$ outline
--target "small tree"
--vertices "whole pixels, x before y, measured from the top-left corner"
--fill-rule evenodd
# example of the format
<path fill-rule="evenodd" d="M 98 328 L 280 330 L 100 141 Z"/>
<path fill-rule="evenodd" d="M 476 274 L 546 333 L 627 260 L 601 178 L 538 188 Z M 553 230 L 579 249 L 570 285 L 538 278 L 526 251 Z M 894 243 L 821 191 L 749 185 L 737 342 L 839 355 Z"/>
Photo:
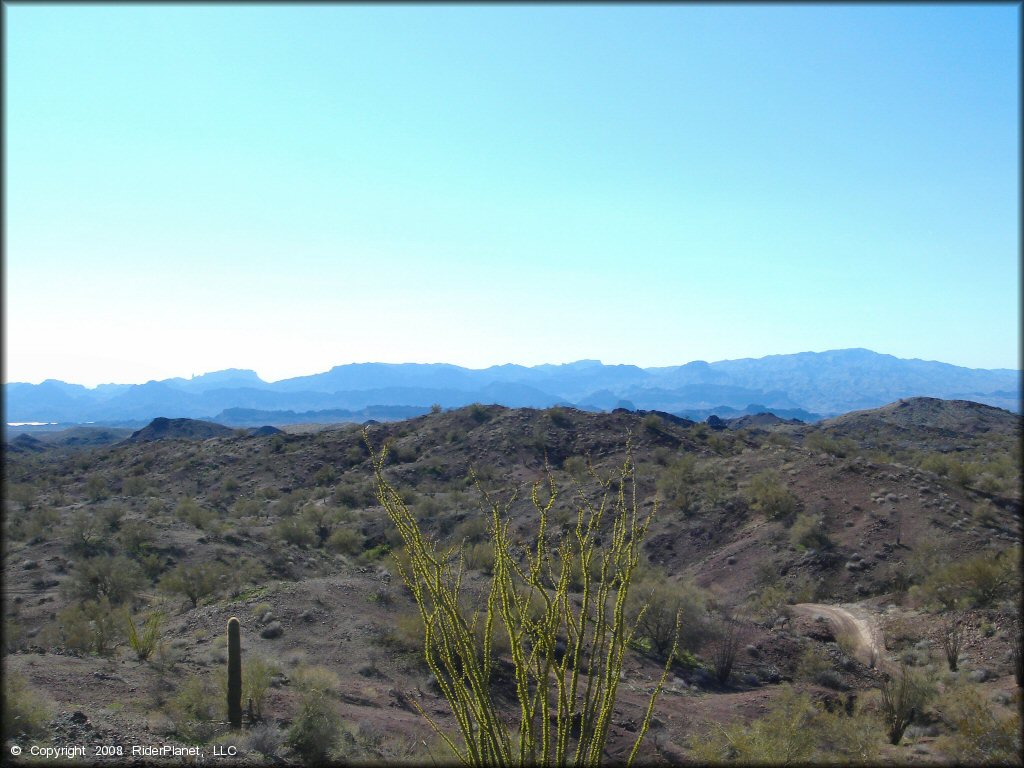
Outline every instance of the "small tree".
<path fill-rule="evenodd" d="M 929 701 L 935 692 L 930 682 L 920 674 L 912 672 L 905 664 L 901 664 L 898 676 L 886 676 L 881 687 L 881 707 L 888 738 L 891 744 L 898 746 L 906 729 Z"/>
<path fill-rule="evenodd" d="M 197 607 L 199 600 L 212 594 L 217 590 L 222 573 L 221 569 L 211 564 L 202 563 L 192 566 L 181 564 L 164 576 L 160 583 L 161 587 L 166 591 L 186 596 L 191 602 L 193 607 Z"/>
<path fill-rule="evenodd" d="M 592 478 L 598 482 L 602 500 L 595 502 L 580 488 L 575 530 L 566 530 L 554 546 L 546 526 L 558 492 L 549 471 L 545 501 L 541 500 L 542 483 L 534 483 L 531 496 L 539 516 L 535 538 L 526 546 L 513 544 L 506 505 L 485 498 L 491 509 L 491 537 L 495 556 L 490 591 L 483 605 L 470 615 L 460 601 L 463 567 L 458 545 L 441 552 L 425 536 L 399 493 L 383 477 L 387 447 L 373 458 L 379 499 L 401 534 L 409 560 L 408 568 L 395 561 L 417 604 L 424 629 L 424 656 L 457 722 L 457 734 L 445 732 L 423 709 L 419 709 L 457 759 L 468 765 L 596 765 L 601 761 L 609 733 L 625 651 L 637 628 L 626 621 L 625 604 L 652 513 L 640 517 L 631 457 L 613 478 Z M 491 680 L 496 664 L 494 639 L 500 626 L 507 637 L 520 713 L 516 733 L 498 712 Z M 627 762 L 631 763 L 646 733 L 656 699 L 668 673 L 668 663 L 650 699 Z M 575 569 L 583 580 L 579 608 L 568 590 Z"/>
<path fill-rule="evenodd" d="M 952 616 L 944 623 L 940 631 L 940 640 L 948 665 L 949 671 L 957 672 L 959 656 L 963 640 L 963 628 L 961 620 L 958 616 Z"/>
<path fill-rule="evenodd" d="M 709 631 L 704 594 L 692 581 L 676 583 L 659 578 L 653 584 L 649 581 L 640 582 L 634 586 L 627 605 L 629 618 L 636 624 L 636 635 L 639 640 L 647 642 L 654 655 L 664 659 L 677 641 L 682 649 L 693 650 L 703 640 Z"/>
<path fill-rule="evenodd" d="M 738 623 L 734 618 L 724 617 L 716 629 L 716 635 L 710 646 L 712 665 L 715 677 L 720 684 L 726 684 L 732 672 L 742 639 Z"/>

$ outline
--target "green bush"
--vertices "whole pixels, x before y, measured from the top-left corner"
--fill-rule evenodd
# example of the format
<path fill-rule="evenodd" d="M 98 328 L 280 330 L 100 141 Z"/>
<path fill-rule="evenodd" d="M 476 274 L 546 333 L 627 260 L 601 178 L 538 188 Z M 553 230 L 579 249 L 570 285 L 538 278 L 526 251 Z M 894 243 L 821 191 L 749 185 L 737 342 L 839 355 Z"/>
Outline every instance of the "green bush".
<path fill-rule="evenodd" d="M 311 546 L 315 540 L 314 532 L 305 521 L 297 518 L 287 518 L 279 521 L 275 526 L 274 533 L 275 537 L 288 544 L 304 547 Z"/>
<path fill-rule="evenodd" d="M 326 465 L 317 471 L 314 477 L 314 482 L 317 487 L 324 487 L 332 484 L 337 479 L 337 473 L 333 466 L 329 465 Z"/>
<path fill-rule="evenodd" d="M 19 737 L 27 737 L 31 739 L 39 739 L 45 737 L 49 732 L 48 724 L 52 716 L 52 708 L 39 694 L 32 690 L 30 684 L 22 674 L 5 670 L 3 677 L 3 714 L 2 725 L 4 742 Z"/>
<path fill-rule="evenodd" d="M 156 537 L 156 533 L 152 525 L 142 520 L 129 520 L 123 524 L 115 538 L 128 555 L 137 557 L 145 553 L 152 545 Z"/>
<path fill-rule="evenodd" d="M 925 578 L 919 590 L 920 595 L 927 603 L 938 603 L 947 609 L 968 604 L 983 607 L 991 605 L 998 599 L 1012 593 L 1015 587 L 1019 590 L 1020 578 L 1019 561 L 1020 547 L 1016 547 L 996 553 L 981 553 L 969 558 L 951 563 Z"/>
<path fill-rule="evenodd" d="M 220 697 L 215 686 L 209 678 L 193 675 L 185 680 L 168 706 L 169 714 L 174 725 L 175 733 L 185 741 L 193 743 L 206 743 L 215 734 L 217 722 L 223 721 L 226 713 L 226 697 Z"/>
<path fill-rule="evenodd" d="M 293 719 L 288 732 L 287 742 L 306 764 L 317 764 L 327 762 L 332 756 L 341 736 L 341 720 L 333 704 L 325 692 L 312 690 L 305 693 L 302 698 L 298 712 Z"/>
<path fill-rule="evenodd" d="M 482 572 L 489 575 L 493 572 L 494 558 L 494 547 L 492 542 L 488 541 L 482 541 L 468 546 L 464 551 L 465 565 L 468 569 Z"/>
<path fill-rule="evenodd" d="M 94 474 L 89 477 L 85 486 L 85 492 L 88 500 L 95 503 L 108 497 L 108 491 L 106 481 L 102 476 Z"/>
<path fill-rule="evenodd" d="M 687 452 L 665 468 L 657 480 L 657 488 L 668 507 L 689 514 L 695 510 L 697 501 L 695 486 L 697 481 L 696 464 L 696 455 Z"/>
<path fill-rule="evenodd" d="M 832 762 L 872 764 L 877 758 L 877 724 L 870 712 L 854 707 L 849 712 L 829 712 L 816 706 L 807 694 L 799 694 L 787 686 L 765 716 L 748 724 L 738 722 L 712 730 L 702 737 L 690 739 L 691 755 L 698 763 L 723 763 L 787 765 Z"/>
<path fill-rule="evenodd" d="M 677 640 L 677 615 L 679 619 L 678 652 L 693 651 L 708 638 L 711 627 L 707 615 L 707 594 L 691 580 L 679 582 L 668 581 L 664 574 L 652 574 L 651 580 L 638 582 L 630 593 L 627 603 L 627 614 L 636 625 L 635 638 L 648 646 L 657 657 L 665 658 Z"/>
<path fill-rule="evenodd" d="M 133 475 L 124 479 L 122 486 L 122 491 L 125 496 L 136 497 L 144 495 L 147 489 L 147 483 L 144 477 Z"/>
<path fill-rule="evenodd" d="M 1021 723 L 1019 713 L 998 714 L 974 687 L 964 684 L 948 689 L 939 704 L 943 719 L 953 727 L 953 733 L 942 739 L 940 743 L 946 753 L 955 756 L 959 764 L 968 765 L 1021 765 Z"/>
<path fill-rule="evenodd" d="M 201 563 L 194 565 L 179 564 L 171 571 L 164 575 L 160 582 L 161 589 L 168 592 L 185 596 L 191 601 L 193 607 L 196 607 L 202 598 L 212 595 L 218 590 L 222 576 L 226 575 L 223 567 L 215 563 Z"/>
<path fill-rule="evenodd" d="M 899 672 L 894 675 L 887 675 L 880 688 L 881 713 L 887 737 L 891 744 L 898 746 L 906 729 L 923 710 L 936 693 L 934 684 L 924 673 L 916 672 L 901 664 Z"/>
<path fill-rule="evenodd" d="M 135 653 L 139 661 L 145 661 L 149 659 L 160 643 L 160 631 L 163 621 L 163 613 L 155 612 L 147 616 L 140 632 L 129 611 L 125 611 L 125 617 L 127 628 L 127 634 L 129 645 Z"/>
<path fill-rule="evenodd" d="M 363 550 L 364 538 L 360 533 L 353 529 L 349 528 L 336 528 L 330 535 L 326 543 L 327 548 L 333 552 L 341 554 L 356 555 Z"/>
<path fill-rule="evenodd" d="M 770 470 L 765 470 L 752 477 L 746 492 L 751 508 L 765 515 L 771 519 L 777 519 L 789 517 L 797 511 L 798 505 L 798 499 L 784 484 L 777 472 Z"/>
<path fill-rule="evenodd" d="M 215 515 L 213 511 L 202 506 L 194 500 L 190 498 L 185 498 L 176 506 L 175 513 L 178 518 L 192 525 L 201 530 L 205 530 L 210 528 L 215 519 Z"/>
<path fill-rule="evenodd" d="M 823 519 L 806 513 L 801 513 L 797 517 L 790 530 L 790 541 L 795 546 L 822 550 L 831 548 L 832 542 L 825 529 Z"/>
<path fill-rule="evenodd" d="M 58 633 L 61 643 L 67 651 L 78 654 L 88 654 L 94 652 L 98 655 L 104 656 L 112 654 L 121 635 L 121 627 L 110 603 L 105 597 L 98 601 L 90 600 L 77 605 L 69 606 L 57 615 Z"/>
<path fill-rule="evenodd" d="M 144 576 L 138 563 L 122 555 L 112 556 L 100 555 L 95 557 L 77 561 L 71 577 L 66 584 L 70 596 L 82 601 L 107 599 L 112 604 L 118 605 L 132 600 L 144 582 Z"/>
<path fill-rule="evenodd" d="M 80 509 L 72 513 L 69 523 L 68 537 L 69 547 L 72 551 L 88 555 L 101 551 L 105 548 L 107 541 L 107 535 L 104 531 L 101 518 L 90 510 Z"/>
<path fill-rule="evenodd" d="M 856 450 L 856 443 L 848 438 L 836 438 L 819 431 L 808 434 L 804 441 L 805 448 L 821 453 L 826 453 L 841 458 L 853 454 Z"/>

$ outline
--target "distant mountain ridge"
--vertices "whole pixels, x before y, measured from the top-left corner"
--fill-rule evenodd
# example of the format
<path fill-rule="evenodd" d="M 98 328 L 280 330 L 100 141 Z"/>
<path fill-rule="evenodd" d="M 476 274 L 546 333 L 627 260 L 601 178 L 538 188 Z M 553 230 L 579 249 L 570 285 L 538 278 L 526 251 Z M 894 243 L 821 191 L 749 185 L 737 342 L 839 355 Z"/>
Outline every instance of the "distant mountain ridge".
<path fill-rule="evenodd" d="M 780 355 L 715 362 L 695 361 L 679 366 L 645 368 L 629 365 L 606 365 L 594 360 L 531 367 L 509 364 L 474 370 L 450 364 L 405 364 L 361 363 L 337 366 L 322 373 L 266 383 L 253 370 L 233 369 L 208 373 L 191 379 L 175 378 L 138 385 L 106 384 L 93 389 L 50 379 L 39 384 L 5 383 L 5 421 L 77 423 L 146 420 L 158 417 L 216 419 L 218 414 L 242 408 L 267 414 L 286 411 L 314 418 L 318 411 L 364 412 L 375 407 L 428 408 L 435 403 L 449 409 L 477 402 L 538 409 L 563 403 L 586 410 L 611 410 L 617 407 L 673 413 L 751 412 L 752 403 L 767 411 L 825 417 L 880 406 L 903 398 L 924 397 L 968 400 L 1020 412 L 1020 371 L 971 369 L 940 362 L 902 359 L 860 348 Z"/>

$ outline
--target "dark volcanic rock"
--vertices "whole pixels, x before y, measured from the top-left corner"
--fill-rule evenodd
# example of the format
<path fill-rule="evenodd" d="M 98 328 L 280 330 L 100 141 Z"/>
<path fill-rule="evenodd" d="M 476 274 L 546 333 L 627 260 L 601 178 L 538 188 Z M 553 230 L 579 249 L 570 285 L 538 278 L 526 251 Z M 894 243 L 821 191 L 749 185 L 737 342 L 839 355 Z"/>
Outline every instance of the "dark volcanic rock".
<path fill-rule="evenodd" d="M 249 434 L 253 436 L 266 436 L 283 433 L 282 430 L 270 425 L 267 425 L 251 429 Z"/>
<path fill-rule="evenodd" d="M 145 427 L 133 433 L 125 442 L 145 442 L 158 440 L 171 439 L 201 440 L 210 438 L 230 436 L 234 434 L 234 430 L 216 423 L 191 419 L 170 419 L 158 417 Z"/>

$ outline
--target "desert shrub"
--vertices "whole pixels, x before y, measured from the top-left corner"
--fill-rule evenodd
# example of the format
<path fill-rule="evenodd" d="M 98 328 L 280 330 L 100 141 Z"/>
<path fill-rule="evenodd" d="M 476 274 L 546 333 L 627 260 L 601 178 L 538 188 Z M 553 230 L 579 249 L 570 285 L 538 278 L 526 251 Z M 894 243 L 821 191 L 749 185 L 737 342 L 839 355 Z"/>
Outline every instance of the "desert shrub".
<path fill-rule="evenodd" d="M 949 669 L 952 673 L 957 671 L 959 658 L 964 636 L 962 619 L 958 616 L 948 617 L 941 627 L 939 638 Z"/>
<path fill-rule="evenodd" d="M 222 574 L 226 575 L 223 568 L 219 564 L 213 563 L 199 563 L 195 565 L 180 564 L 164 576 L 160 581 L 160 586 L 164 591 L 185 596 L 191 601 L 193 607 L 197 606 L 200 600 L 215 593 L 218 589 Z"/>
<path fill-rule="evenodd" d="M 59 635 L 65 649 L 74 653 L 95 653 L 102 656 L 111 655 L 121 635 L 121 625 L 108 599 L 104 598 L 97 600 L 90 600 L 70 606 L 59 613 L 57 618 Z"/>
<path fill-rule="evenodd" d="M 314 542 L 315 538 L 313 530 L 303 520 L 296 518 L 286 518 L 279 521 L 274 527 L 274 536 L 287 544 L 303 547 L 311 546 Z"/>
<path fill-rule="evenodd" d="M 125 508 L 117 503 L 113 505 L 105 506 L 98 511 L 98 515 L 100 523 L 106 534 L 112 533 L 116 533 L 120 528 L 126 512 Z"/>
<path fill-rule="evenodd" d="M 3 679 L 3 704 L 2 733 L 4 742 L 18 737 L 43 738 L 49 733 L 48 725 L 52 714 L 52 709 L 45 699 L 33 690 L 27 679 L 22 674 L 4 671 Z"/>
<path fill-rule="evenodd" d="M 85 486 L 85 493 L 90 502 L 97 502 L 107 498 L 108 494 L 107 484 L 104 478 L 97 474 L 92 474 L 87 480 Z"/>
<path fill-rule="evenodd" d="M 1015 586 L 1020 584 L 1019 546 L 996 553 L 981 553 L 972 557 L 950 563 L 925 579 L 919 593 L 926 602 L 941 604 L 945 609 L 968 603 L 981 607 L 989 606 L 999 598 L 1012 592 Z"/>
<path fill-rule="evenodd" d="M 362 551 L 364 544 L 364 537 L 356 530 L 349 528 L 336 528 L 330 535 L 326 543 L 327 548 L 333 552 L 341 554 L 355 555 Z"/>
<path fill-rule="evenodd" d="M 471 570 L 477 570 L 489 575 L 493 572 L 494 558 L 494 544 L 488 541 L 483 541 L 468 546 L 465 550 L 465 567 Z"/>
<path fill-rule="evenodd" d="M 250 729 L 247 735 L 247 744 L 250 749 L 268 758 L 276 759 L 280 757 L 280 751 L 285 739 L 285 735 L 274 723 L 262 723 Z"/>
<path fill-rule="evenodd" d="M 486 407 L 478 403 L 473 403 L 467 409 L 467 414 L 471 420 L 479 424 L 485 423 L 491 419 L 491 414 Z"/>
<path fill-rule="evenodd" d="M 451 735 L 429 720 L 454 756 L 469 765 L 599 762 L 608 736 L 624 655 L 632 633 L 623 610 L 651 517 L 640 516 L 631 457 L 616 476 L 601 480 L 602 497 L 593 505 L 584 498 L 579 505 L 575 538 L 567 532 L 558 543 L 558 567 L 546 532 L 548 515 L 555 506 L 557 491 L 551 475 L 545 489 L 537 482 L 531 495 L 539 517 L 535 537 L 514 557 L 508 507 L 485 496 L 491 512 L 491 538 L 496 556 L 489 595 L 467 616 L 461 602 L 462 570 L 451 551 L 440 551 L 424 535 L 400 494 L 383 477 L 387 449 L 373 460 L 380 502 L 402 535 L 411 567 L 401 573 L 417 604 L 423 627 L 423 655 L 456 719 L 456 731 Z M 494 664 L 493 636 L 507 634 L 520 712 L 518 732 L 511 732 L 508 721 L 499 715 L 490 681 Z M 670 668 L 668 663 L 652 693 L 627 762 L 631 762 L 647 731 L 653 707 Z M 578 608 L 568 589 L 574 561 L 583 562 L 582 606 Z M 536 619 L 530 616 L 530 595 L 541 596 L 544 608 Z M 591 579 L 593 560 L 601 561 L 600 580 Z M 578 728 L 574 759 L 570 750 L 574 720 Z M 483 653 L 478 653 L 477 626 L 483 624 Z"/>
<path fill-rule="evenodd" d="M 25 510 L 29 509 L 36 503 L 38 496 L 38 490 L 34 484 L 22 482 L 8 482 L 4 490 L 4 495 L 9 501 L 19 505 Z"/>
<path fill-rule="evenodd" d="M 712 672 L 719 683 L 723 684 L 727 683 L 735 664 L 739 649 L 743 642 L 743 633 L 739 624 L 736 620 L 724 616 L 714 627 L 709 649 Z"/>
<path fill-rule="evenodd" d="M 18 518 L 22 523 L 22 538 L 34 539 L 39 538 L 48 538 L 60 522 L 60 515 L 54 508 L 45 505 L 41 505 L 31 509 Z"/>
<path fill-rule="evenodd" d="M 663 425 L 663 420 L 657 413 L 650 413 L 645 415 L 642 421 L 642 425 L 645 430 L 652 432 L 659 432 Z"/>
<path fill-rule="evenodd" d="M 147 661 L 159 645 L 161 637 L 160 631 L 163 623 L 163 613 L 155 612 L 148 615 L 140 630 L 129 612 L 125 610 L 125 618 L 129 645 L 136 654 L 139 661 Z"/>
<path fill-rule="evenodd" d="M 255 498 L 245 498 L 243 499 L 237 499 L 232 505 L 230 509 L 230 514 L 236 518 L 249 517 L 259 515 L 262 509 L 261 505 Z"/>
<path fill-rule="evenodd" d="M 698 498 L 695 487 L 697 483 L 696 456 L 691 453 L 686 453 L 663 470 L 657 481 L 658 490 L 667 505 L 672 509 L 688 514 L 694 511 Z"/>
<path fill-rule="evenodd" d="M 895 675 L 886 675 L 880 688 L 881 713 L 887 738 L 891 744 L 898 746 L 906 729 L 916 717 L 923 712 L 924 708 L 935 695 L 934 683 L 923 673 L 914 671 L 902 664 Z"/>
<path fill-rule="evenodd" d="M 147 489 L 147 482 L 144 477 L 136 475 L 132 475 L 125 478 L 122 484 L 122 493 L 127 496 L 136 497 L 144 495 Z"/>
<path fill-rule="evenodd" d="M 720 467 L 714 464 L 707 464 L 699 474 L 700 481 L 699 488 L 700 494 L 710 508 L 714 508 L 721 504 L 731 497 L 735 489 L 734 485 L 728 480 Z"/>
<path fill-rule="evenodd" d="M 747 599 L 747 605 L 755 616 L 770 622 L 776 619 L 782 615 L 788 602 L 789 594 L 785 585 L 779 580 L 759 585 Z"/>
<path fill-rule="evenodd" d="M 314 477 L 314 482 L 317 487 L 324 487 L 333 483 L 337 477 L 337 473 L 333 466 L 329 465 L 325 465 L 317 471 Z"/>
<path fill-rule="evenodd" d="M 287 735 L 287 742 L 306 764 L 317 764 L 326 762 L 331 758 L 340 738 L 341 732 L 341 720 L 332 702 L 324 692 L 316 691 L 307 691 L 302 697 L 298 711 L 293 719 Z"/>
<path fill-rule="evenodd" d="M 987 527 L 996 526 L 1000 523 L 1000 518 L 998 510 L 990 500 L 985 499 L 980 503 L 976 504 L 971 511 L 972 518 L 978 525 Z"/>
<path fill-rule="evenodd" d="M 151 547 L 155 539 L 155 530 L 151 524 L 143 520 L 130 520 L 122 524 L 115 538 L 127 554 L 134 557 L 138 557 Z"/>
<path fill-rule="evenodd" d="M 456 542 L 460 542 L 464 540 L 470 543 L 474 543 L 484 540 L 488 535 L 488 519 L 482 514 L 471 514 L 457 525 L 452 533 L 452 539 Z"/>
<path fill-rule="evenodd" d="M 821 550 L 831 548 L 832 542 L 825 529 L 823 519 L 807 513 L 801 513 L 796 518 L 790 530 L 790 541 L 794 546 L 810 548 Z"/>
<path fill-rule="evenodd" d="M 113 556 L 99 555 L 94 557 L 77 561 L 71 577 L 66 583 L 70 596 L 82 601 L 107 599 L 112 604 L 116 605 L 132 600 L 144 581 L 143 573 L 138 563 L 122 555 Z"/>
<path fill-rule="evenodd" d="M 836 438 L 819 431 L 808 434 L 804 441 L 804 446 L 810 450 L 822 453 L 826 453 L 840 458 L 848 456 L 856 451 L 856 443 L 848 438 Z"/>
<path fill-rule="evenodd" d="M 722 763 L 786 765 L 833 762 L 870 764 L 877 760 L 877 726 L 872 715 L 864 709 L 852 707 L 850 712 L 829 712 L 815 705 L 807 694 L 799 694 L 787 686 L 765 716 L 747 724 L 739 722 L 712 730 L 702 737 L 690 739 L 691 755 L 698 763 Z"/>
<path fill-rule="evenodd" d="M 213 511 L 198 504 L 194 499 L 186 497 L 179 502 L 175 510 L 175 514 L 178 518 L 187 523 L 192 525 L 201 530 L 205 530 L 209 528 L 214 521 L 215 515 Z"/>
<path fill-rule="evenodd" d="M 216 722 L 222 721 L 226 713 L 226 700 L 218 695 L 217 688 L 209 678 L 193 675 L 186 679 L 168 705 L 168 713 L 174 725 L 174 732 L 185 741 L 196 743 L 205 743 L 215 734 Z"/>
<path fill-rule="evenodd" d="M 656 656 L 664 659 L 677 641 L 679 651 L 693 651 L 707 638 L 710 628 L 706 610 L 707 594 L 691 580 L 676 582 L 667 581 L 662 573 L 662 579 L 638 582 L 631 591 L 627 605 L 627 614 L 636 627 L 635 639 L 647 645 Z"/>
<path fill-rule="evenodd" d="M 797 511 L 798 499 L 785 485 L 778 474 L 771 470 L 765 470 L 755 475 L 751 480 L 746 491 L 751 508 L 765 515 L 771 519 L 776 519 L 789 517 Z"/>
<path fill-rule="evenodd" d="M 137 556 L 137 560 L 142 571 L 147 579 L 154 581 L 166 570 L 167 564 L 165 557 L 156 552 L 142 554 Z"/>
<path fill-rule="evenodd" d="M 347 482 L 338 484 L 331 498 L 333 503 L 345 507 L 353 509 L 361 509 L 373 505 L 376 501 L 373 488 L 367 483 Z"/>
<path fill-rule="evenodd" d="M 227 589 L 232 598 L 237 598 L 247 586 L 265 584 L 267 571 L 262 561 L 246 556 L 241 556 L 227 564 L 216 563 L 222 576 L 221 581 L 222 588 Z"/>
<path fill-rule="evenodd" d="M 953 729 L 953 733 L 943 738 L 940 743 L 948 754 L 955 756 L 960 765 L 1021 765 L 1021 723 L 1019 713 L 998 714 L 990 704 L 971 685 L 959 685 L 947 690 L 938 704 L 942 717 Z"/>
<path fill-rule="evenodd" d="M 392 625 L 385 631 L 384 642 L 396 650 L 405 651 L 416 651 L 422 647 L 424 639 L 423 626 L 418 612 L 412 611 L 405 611 L 400 613 L 395 617 Z"/>
<path fill-rule="evenodd" d="M 338 675 L 329 668 L 318 665 L 311 665 L 302 663 L 293 672 L 294 683 L 301 691 L 326 694 L 333 694 L 338 690 L 340 683 Z"/>
<path fill-rule="evenodd" d="M 948 563 L 949 558 L 948 551 L 937 542 L 925 539 L 917 542 L 904 564 L 898 571 L 895 586 L 900 591 L 904 591 L 915 585 L 919 586 L 924 584 L 937 573 L 943 570 Z"/>
<path fill-rule="evenodd" d="M 315 547 L 323 548 L 338 523 L 351 519 L 348 512 L 325 504 L 308 504 L 302 510 L 300 517 L 301 522 L 308 527 L 315 540 Z"/>
<path fill-rule="evenodd" d="M 587 462 L 582 456 L 569 456 L 564 459 L 562 465 L 562 469 L 576 480 L 581 481 L 587 476 Z"/>
<path fill-rule="evenodd" d="M 88 555 L 101 551 L 105 548 L 107 535 L 103 529 L 103 523 L 99 516 L 88 510 L 79 509 L 72 514 L 69 523 L 68 535 L 69 547 L 72 551 Z"/>

